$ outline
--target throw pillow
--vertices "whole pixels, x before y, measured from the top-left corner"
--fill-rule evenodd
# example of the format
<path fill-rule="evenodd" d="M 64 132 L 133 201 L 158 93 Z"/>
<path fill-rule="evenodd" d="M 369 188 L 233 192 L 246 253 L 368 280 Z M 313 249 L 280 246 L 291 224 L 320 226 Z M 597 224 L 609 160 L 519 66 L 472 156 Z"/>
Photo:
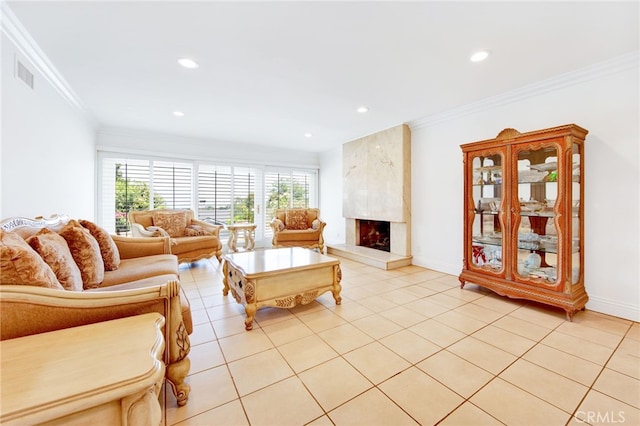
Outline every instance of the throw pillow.
<path fill-rule="evenodd" d="M 172 237 L 179 237 L 184 236 L 184 232 L 187 225 L 186 212 L 182 211 L 153 211 L 153 225 L 162 228 Z"/>
<path fill-rule="evenodd" d="M 163 229 L 159 227 L 155 226 L 149 226 L 145 228 L 146 231 L 153 232 L 153 233 L 152 237 L 169 237 L 169 234 Z"/>
<path fill-rule="evenodd" d="M 112 271 L 117 269 L 120 264 L 120 257 L 118 249 L 110 234 L 106 230 L 87 220 L 79 220 L 80 224 L 85 228 L 88 229 L 91 234 L 96 240 L 100 248 L 101 256 L 103 260 L 105 269 L 107 271 Z"/>
<path fill-rule="evenodd" d="M 36 234 L 30 237 L 25 241 L 35 250 L 51 269 L 64 289 L 72 291 L 83 291 L 83 283 L 81 273 L 73 258 L 66 240 L 55 232 L 49 230 L 45 228 Z"/>
<path fill-rule="evenodd" d="M 286 211 L 285 216 L 286 228 L 294 230 L 304 230 L 308 229 L 308 211 L 304 209 L 290 209 Z"/>
<path fill-rule="evenodd" d="M 203 227 L 199 225 L 190 225 L 185 228 L 184 235 L 187 236 L 200 236 L 213 235 L 213 233 L 212 233 Z"/>
<path fill-rule="evenodd" d="M 312 223 L 312 229 L 314 230 L 318 230 L 320 226 L 320 222 L 321 223 L 319 219 L 315 219 Z"/>
<path fill-rule="evenodd" d="M 285 226 L 283 222 L 279 219 L 274 219 L 273 222 L 273 224 L 277 227 L 278 231 L 281 231 L 285 229 Z"/>
<path fill-rule="evenodd" d="M 99 287 L 104 279 L 104 264 L 98 243 L 88 230 L 84 228 L 76 220 L 72 220 L 58 233 L 66 240 L 74 260 L 79 268 L 81 273 L 84 289 L 94 288 Z"/>
<path fill-rule="evenodd" d="M 41 257 L 29 246 L 23 238 L 16 234 L 0 230 L 0 275 L 2 278 L 2 284 L 25 285 L 29 285 L 64 290 L 62 286 L 58 281 L 54 273 Z"/>

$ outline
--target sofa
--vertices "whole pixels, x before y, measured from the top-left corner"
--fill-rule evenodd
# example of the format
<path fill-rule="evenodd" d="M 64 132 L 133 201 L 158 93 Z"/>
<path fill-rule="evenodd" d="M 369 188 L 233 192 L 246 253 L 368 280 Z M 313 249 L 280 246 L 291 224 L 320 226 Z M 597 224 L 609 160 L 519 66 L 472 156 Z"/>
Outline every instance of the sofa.
<path fill-rule="evenodd" d="M 92 222 L 71 220 L 66 216 L 54 216 L 48 219 L 9 218 L 0 222 L 0 340 L 10 339 L 151 312 L 158 312 L 166 318 L 164 327 L 166 376 L 180 406 L 187 402 L 190 388 L 184 381 L 190 369 L 189 353 L 190 349 L 189 335 L 194 330 L 189 302 L 179 282 L 178 258 L 169 252 L 170 241 L 169 237 L 151 238 L 134 238 L 110 235 Z"/>
<path fill-rule="evenodd" d="M 274 213 L 274 217 L 270 223 L 273 232 L 272 245 L 274 248 L 283 247 L 303 247 L 311 249 L 318 249 L 322 254 L 324 251 L 324 244 L 323 233 L 326 223 L 320 219 L 320 213 L 318 208 L 308 208 L 306 209 L 276 209 Z"/>
<path fill-rule="evenodd" d="M 224 225 L 215 225 L 195 219 L 194 211 L 188 210 L 154 209 L 156 210 L 129 211 L 128 218 L 131 226 L 132 236 L 137 237 L 170 237 L 170 253 L 175 254 L 178 258 L 179 263 L 188 263 L 214 256 L 220 261 L 222 253 L 222 245 L 219 234 Z"/>

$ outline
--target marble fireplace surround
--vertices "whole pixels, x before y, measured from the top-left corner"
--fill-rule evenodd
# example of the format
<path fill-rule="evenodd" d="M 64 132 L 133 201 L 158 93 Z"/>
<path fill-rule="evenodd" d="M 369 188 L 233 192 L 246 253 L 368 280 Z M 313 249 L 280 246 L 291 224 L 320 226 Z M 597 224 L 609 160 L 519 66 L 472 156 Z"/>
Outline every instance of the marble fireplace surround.
<path fill-rule="evenodd" d="M 411 258 L 411 136 L 409 127 L 404 124 L 343 144 L 343 214 L 346 226 L 345 235 L 347 246 L 358 245 L 358 220 L 374 220 L 390 222 L 391 246 L 390 253 L 405 258 Z"/>

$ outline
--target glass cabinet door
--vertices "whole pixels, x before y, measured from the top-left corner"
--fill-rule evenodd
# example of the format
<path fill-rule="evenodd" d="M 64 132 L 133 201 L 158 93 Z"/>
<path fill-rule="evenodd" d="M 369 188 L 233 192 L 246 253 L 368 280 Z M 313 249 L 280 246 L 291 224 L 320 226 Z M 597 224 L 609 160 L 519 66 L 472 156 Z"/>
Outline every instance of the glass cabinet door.
<path fill-rule="evenodd" d="M 559 257 L 558 252 L 560 232 L 554 219 L 557 208 L 556 203 L 562 202 L 559 198 L 558 149 L 555 144 L 537 149 L 517 150 L 517 190 L 516 195 L 519 206 L 516 206 L 515 227 L 517 231 L 517 262 L 515 274 L 521 280 L 528 280 L 534 284 L 549 287 L 557 287 L 558 277 L 558 265 Z"/>
<path fill-rule="evenodd" d="M 581 163 L 582 145 L 574 143 L 572 144 L 571 161 L 571 230 L 571 276 L 572 284 L 576 284 L 580 281 L 582 272 L 580 266 L 583 260 L 581 251 L 582 243 L 580 236 L 582 233 L 582 227 L 580 214 L 581 210 L 581 192 L 582 194 L 581 181 L 582 167 Z"/>
<path fill-rule="evenodd" d="M 501 153 L 474 156 L 471 158 L 472 166 L 472 196 L 475 215 L 471 229 L 472 237 L 472 243 L 471 264 L 476 267 L 496 271 L 503 271 L 503 220 L 500 214 L 503 209 L 503 173 L 504 157 Z"/>

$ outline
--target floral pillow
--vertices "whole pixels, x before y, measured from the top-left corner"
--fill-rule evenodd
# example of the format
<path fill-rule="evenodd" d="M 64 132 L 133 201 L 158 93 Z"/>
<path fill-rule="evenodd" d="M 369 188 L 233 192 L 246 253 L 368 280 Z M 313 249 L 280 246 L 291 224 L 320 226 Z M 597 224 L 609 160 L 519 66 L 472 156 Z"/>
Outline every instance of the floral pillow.
<path fill-rule="evenodd" d="M 73 258 L 66 240 L 55 232 L 49 230 L 45 228 L 29 238 L 26 241 L 40 256 L 51 269 L 64 289 L 72 291 L 83 291 L 83 283 L 81 273 Z"/>
<path fill-rule="evenodd" d="M 187 226 L 187 219 L 186 212 L 180 211 L 153 211 L 153 225 L 162 228 L 172 237 L 179 237 L 184 236 L 185 229 Z"/>
<path fill-rule="evenodd" d="M 199 225 L 190 225 L 185 228 L 184 235 L 187 236 L 201 236 L 212 235 L 214 234 L 203 227 Z"/>
<path fill-rule="evenodd" d="M 290 209 L 286 211 L 285 216 L 286 228 L 293 230 L 304 230 L 308 229 L 308 211 L 305 209 Z"/>
<path fill-rule="evenodd" d="M 79 222 L 75 220 L 71 220 L 59 233 L 66 241 L 69 247 L 71 253 L 81 273 L 84 289 L 98 288 L 104 279 L 104 264 L 98 243 L 88 230 L 82 227 Z"/>
<path fill-rule="evenodd" d="M 2 284 L 25 285 L 30 285 L 55 289 L 64 290 L 63 286 L 59 282 L 51 268 L 45 262 L 27 243 L 23 238 L 16 234 L 0 230 L 0 275 L 2 278 Z"/>
<path fill-rule="evenodd" d="M 106 271 L 112 271 L 117 269 L 120 264 L 120 257 L 118 249 L 110 234 L 106 230 L 87 220 L 80 220 L 79 222 L 84 228 L 88 229 L 91 234 L 96 240 L 99 246 L 104 265 Z"/>

